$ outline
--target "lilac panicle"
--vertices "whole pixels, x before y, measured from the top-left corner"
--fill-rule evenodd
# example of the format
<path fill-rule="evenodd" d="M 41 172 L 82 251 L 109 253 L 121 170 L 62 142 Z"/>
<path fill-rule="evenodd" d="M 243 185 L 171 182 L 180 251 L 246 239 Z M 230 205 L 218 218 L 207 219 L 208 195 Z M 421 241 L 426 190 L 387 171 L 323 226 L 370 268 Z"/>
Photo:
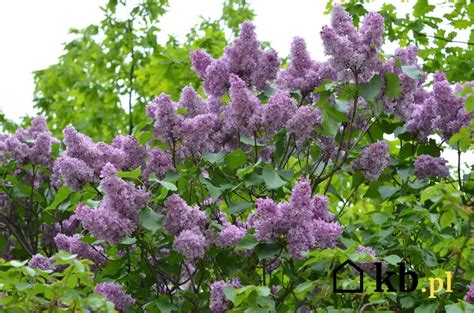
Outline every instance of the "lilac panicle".
<path fill-rule="evenodd" d="M 302 252 L 311 250 L 316 247 L 322 249 L 335 246 L 338 238 L 342 235 L 342 226 L 336 222 L 333 214 L 328 211 L 327 206 L 328 205 L 327 198 L 323 196 L 311 197 L 311 187 L 309 181 L 303 179 L 298 182 L 292 190 L 292 194 L 289 201 L 278 204 L 269 199 L 256 199 L 256 211 L 249 216 L 248 221 L 248 226 L 255 228 L 255 234 L 258 240 L 268 242 L 275 240 L 282 235 L 286 235 L 288 243 L 288 250 L 294 258 L 302 258 Z"/>
<path fill-rule="evenodd" d="M 143 178 L 147 179 L 152 172 L 159 179 L 163 179 L 166 173 L 174 169 L 172 162 L 172 158 L 170 154 L 164 151 L 159 148 L 152 148 L 154 149 L 147 148 L 147 159 L 146 164 L 142 172 Z"/>
<path fill-rule="evenodd" d="M 203 231 L 207 223 L 207 218 L 204 212 L 203 212 L 197 207 L 190 207 L 179 195 L 173 194 L 165 200 L 165 206 L 167 209 L 167 213 L 164 219 L 164 228 L 170 233 L 176 236 L 181 232 L 188 229 L 197 228 L 201 229 Z"/>
<path fill-rule="evenodd" d="M 324 62 L 317 62 L 312 60 L 307 50 L 305 42 L 303 38 L 295 37 L 291 46 L 291 58 L 289 66 L 279 74 L 276 84 L 279 88 L 290 90 L 301 90 L 303 96 L 304 95 L 309 94 L 316 87 L 320 85 L 326 79 L 335 79 L 334 72 L 331 66 Z"/>
<path fill-rule="evenodd" d="M 468 286 L 468 290 L 466 294 L 463 299 L 467 302 L 471 304 L 474 304 L 474 282 L 470 282 L 472 283 Z"/>
<path fill-rule="evenodd" d="M 96 209 L 87 207 L 82 205 L 79 205 L 75 212 L 76 217 L 81 221 L 82 227 L 90 232 L 94 236 L 113 244 L 121 242 L 124 237 L 131 234 L 135 228 L 136 225 L 130 220 L 122 216 L 116 211 L 106 209 L 101 207 Z"/>
<path fill-rule="evenodd" d="M 204 89 L 206 93 L 212 96 L 220 97 L 226 93 L 229 87 L 229 75 L 230 73 L 228 64 L 225 59 L 219 59 L 213 61 L 206 69 L 205 77 L 204 82 Z"/>
<path fill-rule="evenodd" d="M 94 173 L 93 169 L 88 166 L 84 161 L 79 159 L 66 156 L 61 156 L 63 157 L 58 158 L 54 164 L 53 171 L 53 175 L 54 179 L 59 179 L 57 178 L 62 177 L 64 184 L 70 188 L 74 191 L 79 191 L 86 183 L 94 181 Z"/>
<path fill-rule="evenodd" d="M 201 49 L 197 49 L 197 50 L 190 53 L 190 57 L 194 68 L 199 77 L 204 80 L 206 76 L 205 77 L 207 67 L 212 63 L 214 59 L 206 52 L 205 51 Z"/>
<path fill-rule="evenodd" d="M 238 75 L 231 74 L 229 78 L 231 84 L 230 89 L 231 102 L 226 112 L 226 116 L 229 126 L 244 134 L 253 135 L 253 131 L 257 130 L 257 125 L 251 122 L 256 120 L 255 114 L 256 115 L 260 114 L 261 105 L 260 101 L 248 89 L 244 81 L 237 76 Z"/>
<path fill-rule="evenodd" d="M 116 176 L 116 168 L 108 162 L 104 167 L 101 173 L 102 179 L 100 185 L 100 189 L 105 192 L 101 205 L 104 209 L 115 211 L 124 217 L 132 221 L 136 222 L 140 211 L 149 199 L 150 195 L 147 191 L 141 188 L 137 188 L 133 183 L 127 182 Z"/>
<path fill-rule="evenodd" d="M 104 296 L 106 299 L 114 304 L 115 309 L 119 310 L 122 312 L 126 312 L 130 306 L 134 304 L 135 300 L 123 290 L 122 286 L 118 284 L 114 283 L 101 283 L 96 286 L 94 292 L 95 294 Z"/>
<path fill-rule="evenodd" d="M 415 162 L 415 167 L 416 175 L 419 180 L 422 180 L 426 178 L 439 177 L 449 177 L 449 170 L 447 166 L 448 161 L 443 158 L 439 158 L 433 157 L 429 155 L 420 155 Z"/>
<path fill-rule="evenodd" d="M 169 144 L 170 144 L 178 140 L 183 117 L 176 113 L 176 104 L 172 101 L 170 96 L 163 93 L 156 98 L 149 104 L 147 108 L 147 112 L 155 122 L 154 126 L 154 130 L 155 136 L 159 139 L 164 141 Z"/>
<path fill-rule="evenodd" d="M 182 143 L 186 154 L 196 156 L 203 154 L 205 152 L 217 152 L 221 147 L 220 131 L 221 123 L 216 114 L 210 113 L 198 115 L 192 118 L 188 118 L 183 122 L 182 131 L 182 136 L 183 138 Z"/>
<path fill-rule="evenodd" d="M 186 229 L 179 233 L 179 234 L 175 239 L 173 243 L 173 248 L 181 254 L 188 260 L 194 260 L 199 258 L 203 258 L 206 252 L 209 245 L 208 241 L 197 227 L 192 229 Z"/>
<path fill-rule="evenodd" d="M 32 268 L 37 268 L 43 270 L 52 270 L 54 271 L 56 267 L 53 264 L 55 260 L 53 258 L 49 258 L 44 256 L 40 254 L 34 254 L 28 263 L 28 266 Z"/>
<path fill-rule="evenodd" d="M 362 152 L 360 157 L 355 160 L 352 164 L 352 170 L 361 170 L 363 173 L 365 178 L 369 180 L 373 181 L 377 180 L 383 171 L 389 164 L 389 159 L 390 157 L 388 144 L 382 140 L 370 145 L 366 148 Z"/>
<path fill-rule="evenodd" d="M 216 245 L 220 247 L 235 247 L 245 235 L 246 233 L 246 229 L 226 222 L 223 225 L 221 230 L 217 236 L 216 241 Z"/>
<path fill-rule="evenodd" d="M 133 169 L 143 165 L 146 152 L 145 147 L 141 146 L 139 142 L 135 137 L 131 136 L 125 136 L 119 135 L 114 138 L 112 145 L 113 147 L 119 149 L 124 152 L 124 157 L 122 165 L 123 169 Z"/>
<path fill-rule="evenodd" d="M 363 81 L 368 80 L 380 69 L 381 63 L 377 55 L 380 50 L 382 43 L 382 37 L 384 29 L 384 20 L 380 14 L 373 12 L 368 13 L 365 17 L 359 32 L 353 26 L 352 19 L 342 6 L 335 4 L 331 16 L 331 26 L 324 26 L 321 32 L 321 36 L 325 50 L 325 53 L 331 57 L 330 61 L 336 71 L 344 75 L 344 71 L 349 70 L 358 74 Z"/>
<path fill-rule="evenodd" d="M 239 288 L 241 285 L 239 279 L 233 279 L 229 282 L 223 281 L 222 280 L 213 282 L 210 287 L 210 302 L 209 307 L 212 313 L 222 313 L 228 310 L 229 306 L 229 302 L 226 299 L 224 292 L 224 287 L 230 287 Z"/>
<path fill-rule="evenodd" d="M 438 117 L 436 124 L 437 128 L 441 131 L 442 136 L 446 140 L 459 131 L 461 127 L 469 125 L 469 123 L 471 116 L 467 114 L 464 108 L 464 98 L 456 96 L 444 73 L 439 72 L 435 74 L 434 79 L 433 92 L 437 103 L 435 111 Z"/>
<path fill-rule="evenodd" d="M 298 145 L 307 140 L 313 137 L 315 127 L 321 124 L 321 112 L 319 108 L 315 108 L 310 105 L 306 105 L 298 108 L 297 110 L 290 120 L 288 120 L 286 127 L 288 130 L 288 135 L 293 135 Z"/>
<path fill-rule="evenodd" d="M 58 249 L 66 251 L 72 254 L 77 254 L 81 258 L 89 259 L 95 263 L 99 267 L 103 267 L 107 262 L 104 252 L 102 247 L 97 245 L 90 245 L 80 240 L 83 236 L 76 234 L 72 236 L 68 236 L 63 234 L 57 234 L 54 239 L 55 242 Z"/>
<path fill-rule="evenodd" d="M 288 94 L 283 92 L 278 92 L 269 99 L 267 104 L 264 108 L 263 117 L 263 121 L 268 135 L 272 135 L 279 131 L 280 129 L 285 127 L 288 121 L 294 114 L 297 109 L 296 103 L 294 99 Z"/>
<path fill-rule="evenodd" d="M 207 113 L 206 107 L 202 99 L 198 93 L 191 86 L 187 86 L 183 88 L 180 99 L 178 103 L 178 107 L 183 108 L 187 109 L 186 117 L 194 117 L 197 115 Z"/>

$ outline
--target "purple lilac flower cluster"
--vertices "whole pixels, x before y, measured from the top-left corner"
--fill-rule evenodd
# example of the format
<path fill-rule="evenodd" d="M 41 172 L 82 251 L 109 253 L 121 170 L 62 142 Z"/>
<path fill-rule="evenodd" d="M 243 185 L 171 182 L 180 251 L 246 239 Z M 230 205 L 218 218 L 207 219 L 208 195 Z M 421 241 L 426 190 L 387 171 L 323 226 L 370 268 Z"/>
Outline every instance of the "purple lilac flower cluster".
<path fill-rule="evenodd" d="M 425 178 L 440 177 L 445 177 L 449 176 L 449 170 L 447 166 L 448 161 L 443 158 L 438 158 L 427 155 L 421 155 L 415 162 L 415 167 L 416 175 L 419 180 L 424 180 Z"/>
<path fill-rule="evenodd" d="M 321 36 L 326 54 L 331 57 L 329 61 L 333 70 L 337 72 L 340 78 L 344 78 L 349 76 L 349 74 L 356 73 L 364 80 L 368 80 L 376 73 L 380 71 L 382 63 L 378 57 L 382 43 L 382 37 L 384 29 L 384 22 L 383 18 L 380 14 L 373 12 L 368 13 L 365 17 L 359 31 L 354 28 L 352 18 L 341 5 L 335 3 L 331 16 L 331 26 L 324 26 L 321 32 Z"/>
<path fill-rule="evenodd" d="M 43 270 L 51 270 L 53 271 L 57 268 L 52 264 L 55 262 L 54 258 L 49 258 L 44 256 L 40 254 L 34 254 L 30 260 L 29 259 L 28 266 L 29 266 L 33 268 L 37 268 Z"/>
<path fill-rule="evenodd" d="M 167 213 L 164 219 L 164 229 L 176 237 L 172 246 L 189 260 L 194 260 L 203 257 L 209 245 L 209 241 L 204 234 L 206 226 L 208 222 L 207 215 L 196 206 L 194 207 L 189 206 L 180 196 L 173 193 L 165 202 Z"/>
<path fill-rule="evenodd" d="M 121 285 L 114 283 L 99 283 L 95 288 L 94 292 L 95 294 L 104 296 L 109 301 L 113 303 L 115 308 L 116 309 L 122 312 L 126 312 L 130 306 L 134 304 L 136 300 L 126 293 L 125 293 Z"/>
<path fill-rule="evenodd" d="M 229 78 L 230 74 L 234 74 L 240 77 L 248 87 L 255 87 L 259 90 L 263 90 L 268 86 L 268 82 L 275 79 L 280 63 L 276 51 L 263 51 L 260 47 L 260 43 L 256 37 L 254 25 L 247 21 L 241 25 L 239 37 L 234 41 L 232 45 L 226 48 L 222 57 L 218 59 L 214 59 L 204 51 L 200 49 L 190 54 L 194 68 L 204 83 L 204 88 L 207 94 L 218 97 L 223 95 L 227 91 L 231 84 Z"/>
<path fill-rule="evenodd" d="M 365 178 L 372 181 L 377 180 L 383 171 L 389 164 L 389 159 L 390 157 L 388 144 L 384 141 L 379 141 L 372 144 L 362 151 L 361 156 L 355 160 L 352 164 L 352 169 L 356 171 L 357 170 L 361 170 L 363 173 Z"/>
<path fill-rule="evenodd" d="M 333 214 L 328 211 L 328 204 L 326 196 L 319 196 L 311 197 L 311 188 L 310 183 L 304 179 L 299 181 L 293 189 L 290 201 L 277 204 L 270 199 L 265 199 L 259 198 L 256 202 L 256 211 L 249 216 L 248 222 L 250 227 L 254 227 L 256 236 L 258 240 L 267 242 L 276 240 L 282 235 L 286 235 L 288 243 L 288 249 L 294 258 L 302 258 L 302 252 L 311 250 L 316 247 L 322 249 L 335 246 L 338 238 L 341 236 L 343 228 L 340 224 L 336 222 Z"/>
<path fill-rule="evenodd" d="M 13 135 L 0 134 L 0 162 L 5 162 L 9 160 L 15 160 L 19 165 L 27 164 L 40 165 L 49 168 L 53 166 L 52 145 L 60 142 L 55 138 L 54 138 L 49 130 L 43 117 L 37 117 L 32 120 L 31 126 L 27 129 L 18 128 L 15 134 Z"/>
<path fill-rule="evenodd" d="M 81 258 L 88 259 L 92 261 L 99 267 L 103 267 L 107 263 L 107 259 L 105 255 L 104 249 L 98 245 L 90 245 L 82 241 L 81 240 L 82 236 L 78 234 L 72 236 L 68 236 L 63 234 L 57 234 L 54 239 L 55 242 L 58 249 L 66 251 L 72 254 L 77 254 Z"/>
<path fill-rule="evenodd" d="M 473 282 L 468 286 L 468 291 L 464 297 L 464 300 L 469 303 L 472 304 L 474 304 L 474 282 Z"/>
<path fill-rule="evenodd" d="M 101 175 L 102 177 L 100 187 L 105 193 L 100 206 L 96 209 L 80 205 L 76 209 L 75 216 L 80 221 L 83 228 L 88 230 L 93 235 L 110 243 L 117 243 L 121 241 L 123 237 L 132 233 L 136 226 L 140 209 L 145 205 L 150 195 L 148 192 L 141 188 L 137 188 L 133 183 L 124 181 L 116 176 L 116 169 L 111 163 L 107 163 L 103 168 Z"/>
<path fill-rule="evenodd" d="M 229 307 L 228 308 L 229 302 L 225 299 L 224 288 L 227 287 L 232 287 L 237 288 L 241 287 L 240 280 L 237 278 L 230 281 L 231 282 L 221 281 L 223 280 L 213 282 L 210 287 L 210 302 L 209 307 L 212 313 L 222 313 L 227 311 Z"/>

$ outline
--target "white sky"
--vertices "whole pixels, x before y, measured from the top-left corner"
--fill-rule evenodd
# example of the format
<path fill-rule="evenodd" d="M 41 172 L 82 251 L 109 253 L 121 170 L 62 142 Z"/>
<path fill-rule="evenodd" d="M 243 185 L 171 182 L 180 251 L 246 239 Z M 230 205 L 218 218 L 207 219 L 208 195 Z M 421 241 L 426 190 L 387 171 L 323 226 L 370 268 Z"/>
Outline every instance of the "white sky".
<path fill-rule="evenodd" d="M 68 29 L 73 28 L 82 28 L 91 24 L 96 24 L 103 18 L 100 8 L 107 0 L 2 0 L 0 4 L 0 111 L 4 112 L 8 118 L 18 121 L 21 116 L 35 114 L 33 107 L 33 92 L 34 88 L 32 72 L 56 63 L 63 50 L 63 44 L 69 40 Z M 324 58 L 322 45 L 319 35 L 322 26 L 328 23 L 329 17 L 323 14 L 326 1 L 320 0 L 292 0 L 290 5 L 286 0 L 250 0 L 251 7 L 255 10 L 256 16 L 255 21 L 258 40 L 271 42 L 272 47 L 276 49 L 281 57 L 288 55 L 291 41 L 294 36 L 304 37 L 313 58 L 320 60 Z M 174 34 L 181 38 L 199 21 L 199 16 L 209 17 L 214 19 L 220 17 L 222 9 L 222 0 L 170 0 L 170 9 L 161 21 L 162 36 L 160 42 L 166 41 L 168 34 Z M 410 2 L 398 2 L 397 11 L 402 14 L 411 11 L 412 6 Z M 456 159 L 455 151 L 447 151 L 444 156 L 452 162 Z M 384 1 L 376 0 L 369 6 L 376 11 Z M 470 159 L 474 159 L 473 155 L 469 154 Z"/>

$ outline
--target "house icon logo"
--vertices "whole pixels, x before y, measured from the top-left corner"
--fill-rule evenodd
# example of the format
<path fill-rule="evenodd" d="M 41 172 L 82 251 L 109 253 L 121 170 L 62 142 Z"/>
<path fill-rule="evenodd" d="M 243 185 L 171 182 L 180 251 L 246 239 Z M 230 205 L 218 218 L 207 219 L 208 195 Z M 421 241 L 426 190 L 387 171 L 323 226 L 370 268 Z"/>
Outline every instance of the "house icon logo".
<path fill-rule="evenodd" d="M 346 261 L 337 267 L 336 267 L 332 273 L 333 283 L 333 292 L 336 293 L 362 293 L 364 289 L 363 278 L 363 271 L 357 264 L 350 260 L 346 260 Z M 338 288 L 337 283 L 337 275 L 338 273 L 342 273 L 347 270 L 352 270 L 358 273 L 359 279 L 359 284 L 358 288 L 354 289 L 346 289 Z"/>

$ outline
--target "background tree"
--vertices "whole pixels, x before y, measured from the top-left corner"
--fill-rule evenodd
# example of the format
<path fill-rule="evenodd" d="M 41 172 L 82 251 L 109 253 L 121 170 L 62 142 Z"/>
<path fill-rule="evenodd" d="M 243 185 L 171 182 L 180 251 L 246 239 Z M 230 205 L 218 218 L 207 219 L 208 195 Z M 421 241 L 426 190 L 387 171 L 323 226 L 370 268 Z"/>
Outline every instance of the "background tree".
<path fill-rule="evenodd" d="M 59 59 L 58 63 L 34 73 L 35 90 L 34 105 L 47 120 L 53 132 L 57 135 L 68 123 L 73 123 L 77 128 L 93 137 L 106 141 L 112 139 L 112 134 L 132 132 L 132 127 L 144 119 L 144 114 L 132 114 L 137 109 L 143 113 L 144 105 L 161 92 L 166 92 L 176 97 L 184 85 L 199 86 L 198 76 L 192 71 L 188 53 L 200 46 L 214 56 L 221 54 L 227 42 L 226 32 L 235 34 L 242 20 L 251 19 L 255 16 L 245 0 L 225 0 L 222 17 L 216 20 L 203 19 L 200 24 L 191 29 L 183 43 L 171 35 L 166 44 L 161 46 L 158 42 L 160 31 L 158 24 L 168 7 L 168 0 L 151 0 L 141 1 L 130 8 L 126 0 L 110 0 L 103 9 L 105 17 L 98 25 L 91 25 L 81 30 L 72 29 L 71 33 L 77 37 L 65 45 L 65 52 Z"/>

